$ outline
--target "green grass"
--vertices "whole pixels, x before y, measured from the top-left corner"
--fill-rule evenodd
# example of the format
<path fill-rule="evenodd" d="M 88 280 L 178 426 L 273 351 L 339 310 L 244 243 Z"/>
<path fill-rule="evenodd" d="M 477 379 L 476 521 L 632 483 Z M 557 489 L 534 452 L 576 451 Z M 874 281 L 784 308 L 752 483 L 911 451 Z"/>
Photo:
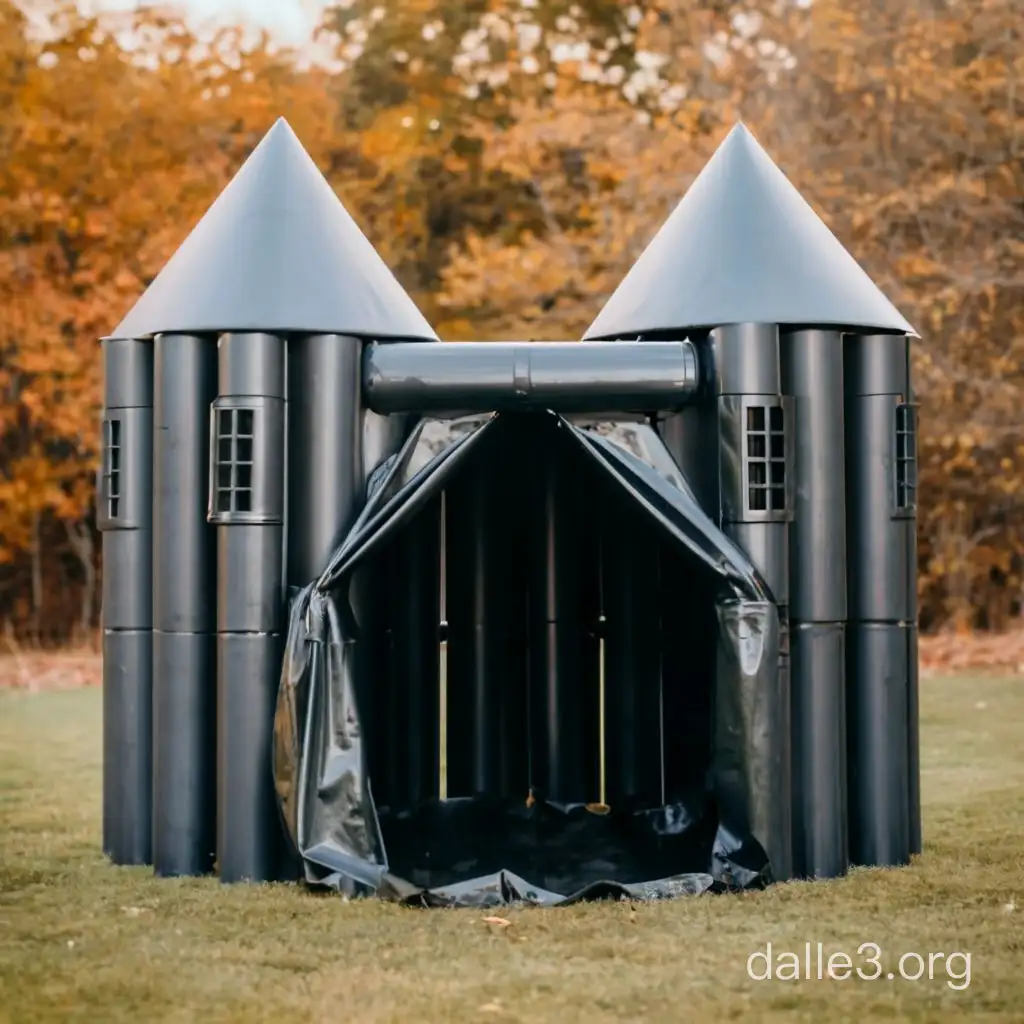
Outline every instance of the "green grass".
<path fill-rule="evenodd" d="M 480 911 L 421 911 L 368 901 L 348 903 L 285 886 L 223 887 L 215 881 L 155 881 L 146 869 L 114 869 L 100 856 L 100 694 L 95 690 L 36 694 L 0 693 L 0 1021 L 181 1022 L 395 1021 L 709 1021 L 1024 1020 L 1024 680 L 964 676 L 931 678 L 922 682 L 925 853 L 903 870 L 860 870 L 832 883 L 789 883 L 758 894 L 707 896 L 647 907 L 612 904 L 507 911 L 508 925 L 487 922 Z M 747 957 L 770 940 L 776 950 L 801 950 L 807 941 L 855 955 L 860 943 L 875 942 L 883 949 L 881 980 L 754 982 L 746 974 Z M 971 982 L 963 992 L 949 989 L 940 963 L 935 981 L 884 980 L 905 951 L 971 953 Z"/>

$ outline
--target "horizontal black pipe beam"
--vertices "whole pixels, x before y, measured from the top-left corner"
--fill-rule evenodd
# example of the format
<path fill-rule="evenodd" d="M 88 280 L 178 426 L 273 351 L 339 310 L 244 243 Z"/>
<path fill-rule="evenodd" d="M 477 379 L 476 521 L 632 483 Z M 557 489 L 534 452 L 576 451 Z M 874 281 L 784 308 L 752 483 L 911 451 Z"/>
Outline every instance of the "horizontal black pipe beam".
<path fill-rule="evenodd" d="M 689 341 L 661 341 L 657 342 L 524 342 L 392 343 L 367 345 L 363 358 L 363 395 L 368 407 L 381 414 L 418 411 L 468 412 L 542 408 L 563 412 L 594 412 L 611 411 L 652 412 L 681 408 L 699 388 L 697 352 Z"/>

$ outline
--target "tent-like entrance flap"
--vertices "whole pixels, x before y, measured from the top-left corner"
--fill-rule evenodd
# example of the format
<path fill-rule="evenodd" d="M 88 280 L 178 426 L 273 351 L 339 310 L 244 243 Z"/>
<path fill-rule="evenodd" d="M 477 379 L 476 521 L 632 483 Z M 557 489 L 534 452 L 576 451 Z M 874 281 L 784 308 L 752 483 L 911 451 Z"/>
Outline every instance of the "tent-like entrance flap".
<path fill-rule="evenodd" d="M 789 823 L 784 814 L 789 742 L 788 696 L 779 670 L 779 618 L 772 596 L 750 561 L 700 510 L 653 429 L 641 422 L 583 423 L 547 412 L 530 414 L 533 427 L 575 451 L 580 470 L 594 472 L 691 565 L 718 609 L 717 668 L 713 681 L 712 752 L 703 783 L 689 798 L 615 818 L 582 806 L 562 806 L 542 800 L 532 806 L 477 798 L 433 800 L 382 825 L 369 770 L 371 742 L 359 696 L 373 690 L 372 663 L 365 655 L 364 602 L 357 571 L 478 460 L 494 456 L 502 430 L 514 437 L 525 417 L 501 414 L 420 421 L 402 450 L 374 474 L 366 507 L 320 578 L 299 594 L 292 607 L 275 724 L 274 773 L 278 798 L 289 835 L 302 855 L 307 882 L 426 904 L 483 905 L 520 900 L 548 904 L 602 896 L 660 898 L 706 890 L 713 884 L 742 888 L 771 881 L 773 858 L 788 859 Z M 427 879 L 398 877 L 392 870 L 394 848 L 408 839 L 448 866 Z M 556 873 L 538 867 L 539 877 L 498 863 L 505 852 L 524 865 L 546 844 L 558 851 L 563 864 Z"/>

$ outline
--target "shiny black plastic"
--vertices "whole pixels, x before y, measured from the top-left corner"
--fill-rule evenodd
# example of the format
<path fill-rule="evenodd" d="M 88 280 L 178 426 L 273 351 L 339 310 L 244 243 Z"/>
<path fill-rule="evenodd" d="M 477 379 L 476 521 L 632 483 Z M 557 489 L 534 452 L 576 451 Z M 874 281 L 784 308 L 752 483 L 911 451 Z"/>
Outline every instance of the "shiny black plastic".
<path fill-rule="evenodd" d="M 657 435 L 646 423 L 573 421 L 551 413 L 497 414 L 420 421 L 403 448 L 371 477 L 367 504 L 319 579 L 300 593 L 292 604 L 275 721 L 274 778 L 286 828 L 302 857 L 307 883 L 425 905 L 490 905 L 518 901 L 552 904 L 594 897 L 663 898 L 721 887 L 750 887 L 788 876 L 790 859 L 788 694 L 780 667 L 779 620 L 773 597 L 751 562 L 700 509 Z M 705 753 L 664 772 L 659 799 L 605 803 L 589 792 L 550 793 L 532 755 L 525 771 L 488 774 L 486 791 L 442 797 L 438 787 L 385 802 L 387 766 L 399 752 L 382 749 L 390 734 L 381 719 L 403 716 L 389 678 L 386 635 L 395 582 L 385 568 L 419 530 L 424 551 L 431 550 L 436 502 L 474 504 L 473 489 L 486 472 L 506 472 L 543 497 L 554 465 L 580 483 L 598 504 L 623 509 L 615 519 L 619 531 L 644 531 L 664 545 L 664 570 L 679 575 L 662 581 L 658 637 L 685 637 L 685 645 L 662 643 L 668 658 L 692 659 L 693 672 L 675 662 L 662 679 L 670 685 L 663 735 L 643 736 L 615 749 L 651 743 L 673 756 L 699 732 Z M 501 723 L 489 735 L 503 735 L 509 701 L 530 700 L 591 671 L 583 656 L 583 670 L 511 666 L 488 714 Z M 495 537 L 537 564 L 545 559 L 545 500 L 519 537 Z M 535 649 L 537 631 L 550 617 L 565 579 L 539 597 L 526 570 L 528 645 Z M 687 602 L 668 598 L 689 593 L 707 595 L 718 624 L 686 621 Z M 585 637 L 595 605 L 583 599 L 559 637 Z M 421 740 L 436 724 L 433 693 L 427 694 Z M 582 507 L 576 517 L 580 544 L 586 545 L 592 516 Z M 448 509 L 445 547 L 467 539 L 450 533 L 460 514 Z M 635 717 L 605 722 L 606 731 L 634 727 L 648 719 Z M 458 739 L 448 728 L 445 761 L 450 770 Z M 615 529 L 602 533 L 604 546 L 616 543 Z"/>

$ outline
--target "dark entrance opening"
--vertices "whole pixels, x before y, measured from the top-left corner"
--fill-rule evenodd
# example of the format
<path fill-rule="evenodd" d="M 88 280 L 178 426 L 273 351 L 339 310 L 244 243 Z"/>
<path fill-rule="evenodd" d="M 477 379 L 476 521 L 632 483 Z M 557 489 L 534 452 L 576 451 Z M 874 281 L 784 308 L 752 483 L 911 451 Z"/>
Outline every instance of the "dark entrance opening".
<path fill-rule="evenodd" d="M 715 604 L 720 581 L 708 567 L 684 550 L 632 496 L 585 452 L 560 421 L 548 414 L 503 415 L 437 492 L 355 571 L 352 586 L 362 597 L 357 700 L 371 789 L 390 872 L 422 888 L 442 888 L 506 869 L 549 891 L 563 892 L 604 879 L 630 883 L 707 870 L 717 821 L 710 797 L 711 717 L 718 634 Z"/>

